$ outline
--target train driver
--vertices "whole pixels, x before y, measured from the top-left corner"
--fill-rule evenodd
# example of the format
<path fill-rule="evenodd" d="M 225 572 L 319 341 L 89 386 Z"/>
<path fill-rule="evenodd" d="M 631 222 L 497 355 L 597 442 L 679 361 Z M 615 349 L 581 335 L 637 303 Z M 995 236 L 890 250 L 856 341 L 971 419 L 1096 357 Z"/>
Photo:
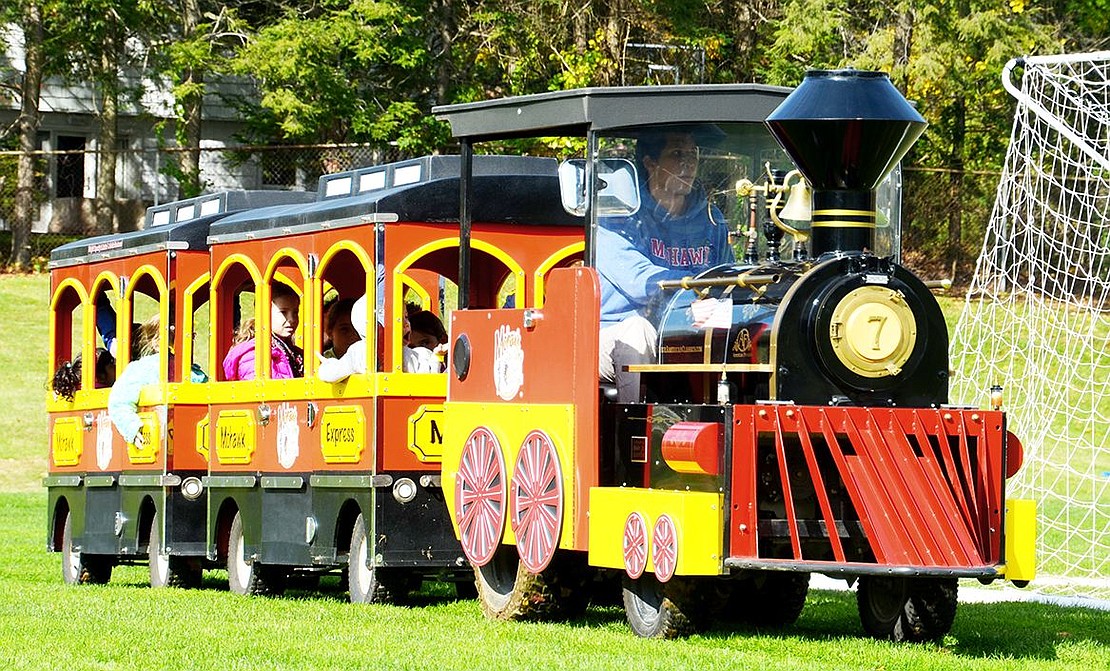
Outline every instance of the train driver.
<path fill-rule="evenodd" d="M 728 240 L 728 230 L 720 213 L 712 213 L 706 193 L 697 179 L 699 155 L 698 139 L 721 134 L 717 128 L 663 127 L 641 135 L 636 143 L 636 158 L 640 184 L 641 205 L 637 213 L 628 217 L 608 217 L 601 220 L 597 240 L 597 265 L 602 287 L 599 376 L 604 381 L 616 384 L 618 402 L 636 402 L 640 394 L 639 374 L 626 371 L 625 366 L 656 361 L 657 332 L 649 307 L 661 280 L 678 279 L 694 275 L 712 267 L 734 262 L 734 254 Z"/>

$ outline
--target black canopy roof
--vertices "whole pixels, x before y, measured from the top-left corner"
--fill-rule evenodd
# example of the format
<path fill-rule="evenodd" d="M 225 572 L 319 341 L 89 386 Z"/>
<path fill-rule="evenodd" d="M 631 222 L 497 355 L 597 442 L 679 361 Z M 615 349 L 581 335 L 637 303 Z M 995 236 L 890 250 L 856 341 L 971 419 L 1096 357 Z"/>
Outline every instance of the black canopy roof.
<path fill-rule="evenodd" d="M 306 204 L 277 206 L 245 211 L 225 218 L 211 226 L 209 243 L 222 244 L 248 237 L 254 238 L 284 235 L 312 230 L 321 227 L 355 226 L 372 222 L 457 222 L 459 215 L 459 180 L 460 162 L 458 156 L 428 156 L 385 166 L 370 167 L 322 177 L 318 201 Z M 474 220 L 518 224 L 583 226 L 583 220 L 567 214 L 560 203 L 556 160 L 551 158 L 485 155 L 474 157 L 473 187 L 477 203 Z M 400 184 L 392 180 L 402 169 L 417 167 Z M 372 177 L 377 173 L 387 174 L 382 180 L 363 181 L 362 177 Z M 360 191 L 363 183 L 373 185 Z"/>
<path fill-rule="evenodd" d="M 541 136 L 583 136 L 590 130 L 603 131 L 657 124 L 748 122 L 761 123 L 793 89 L 755 84 L 596 87 L 434 107 L 432 111 L 438 119 L 449 122 L 454 136 L 473 141 Z"/>
<path fill-rule="evenodd" d="M 313 201 L 317 195 L 313 192 L 269 191 L 232 191 L 204 195 L 148 208 L 145 218 L 146 228 L 136 231 L 98 236 L 79 240 L 57 247 L 51 253 L 50 267 L 60 267 L 125 256 L 165 250 L 206 250 L 210 224 L 237 211 L 266 204 L 305 202 Z"/>

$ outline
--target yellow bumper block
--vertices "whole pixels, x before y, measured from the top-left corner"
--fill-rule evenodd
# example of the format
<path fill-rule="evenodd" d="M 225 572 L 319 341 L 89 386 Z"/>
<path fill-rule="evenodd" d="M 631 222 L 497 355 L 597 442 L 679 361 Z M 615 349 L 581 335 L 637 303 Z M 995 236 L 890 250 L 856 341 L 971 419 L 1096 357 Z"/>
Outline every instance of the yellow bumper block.
<path fill-rule="evenodd" d="M 1005 565 L 1004 574 L 1006 579 L 1016 583 L 1024 583 L 1032 580 L 1036 573 L 1036 500 L 1011 499 L 1006 502 L 1005 521 Z"/>
<path fill-rule="evenodd" d="M 659 490 L 635 488 L 594 487 L 590 489 L 589 550 L 590 565 L 624 570 L 624 532 L 627 519 L 633 513 L 639 513 L 643 516 L 648 533 L 647 572 L 654 572 L 651 532 L 660 516 L 666 513 L 673 521 L 677 534 L 677 561 L 675 575 L 720 575 L 723 571 L 723 542 L 724 530 L 723 495 L 716 493 Z"/>

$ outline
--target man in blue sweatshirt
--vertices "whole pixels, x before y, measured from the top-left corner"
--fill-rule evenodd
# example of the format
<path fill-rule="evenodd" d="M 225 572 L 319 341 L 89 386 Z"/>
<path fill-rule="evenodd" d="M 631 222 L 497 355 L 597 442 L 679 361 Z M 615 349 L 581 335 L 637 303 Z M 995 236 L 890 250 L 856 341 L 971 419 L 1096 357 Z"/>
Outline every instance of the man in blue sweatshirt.
<path fill-rule="evenodd" d="M 616 383 L 619 402 L 636 402 L 640 397 L 639 374 L 624 371 L 625 366 L 656 361 L 657 329 L 646 310 L 652 298 L 659 290 L 658 281 L 694 276 L 710 267 L 735 262 L 723 216 L 709 205 L 705 191 L 697 184 L 698 148 L 693 132 L 684 129 L 664 130 L 639 137 L 637 144 L 637 161 L 641 176 L 641 207 L 632 217 L 614 217 L 600 221 L 597 242 L 597 265 L 602 287 L 599 373 L 602 380 Z"/>

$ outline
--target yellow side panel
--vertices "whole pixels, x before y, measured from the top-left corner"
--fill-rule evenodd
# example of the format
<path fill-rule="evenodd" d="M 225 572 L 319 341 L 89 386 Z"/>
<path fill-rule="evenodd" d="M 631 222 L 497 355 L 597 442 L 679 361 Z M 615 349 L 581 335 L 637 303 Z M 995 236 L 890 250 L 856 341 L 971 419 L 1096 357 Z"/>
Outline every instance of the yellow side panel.
<path fill-rule="evenodd" d="M 575 416 L 573 404 L 493 404 L 449 402 L 444 405 L 444 425 L 451 428 L 444 433 L 442 461 L 442 486 L 457 538 L 458 530 L 455 514 L 455 476 L 465 442 L 475 428 L 483 426 L 492 432 L 501 447 L 505 465 L 504 543 L 515 545 L 516 540 L 508 520 L 509 508 L 509 488 L 516 459 L 525 438 L 532 430 L 541 430 L 550 438 L 558 454 L 563 486 L 563 510 L 559 544 L 560 548 L 573 548 L 576 490 L 574 460 L 574 438 Z"/>
<path fill-rule="evenodd" d="M 209 436 L 208 432 L 209 426 L 209 416 L 207 413 L 202 420 L 197 423 L 195 435 L 196 447 L 197 452 L 202 455 L 206 462 L 210 461 L 209 444 Z"/>
<path fill-rule="evenodd" d="M 55 466 L 74 466 L 79 463 L 83 450 L 83 420 L 79 417 L 66 417 L 55 420 L 53 427 L 51 441 L 52 460 Z"/>
<path fill-rule="evenodd" d="M 137 413 L 142 422 L 142 426 L 140 430 L 145 443 L 140 447 L 131 443 L 127 444 L 128 458 L 131 464 L 150 464 L 156 462 L 161 446 L 161 431 L 158 413 L 151 411 Z"/>
<path fill-rule="evenodd" d="M 671 517 L 678 534 L 678 551 L 676 575 L 718 575 L 722 574 L 724 523 L 722 494 L 706 492 L 686 492 L 632 488 L 594 487 L 590 492 L 589 561 L 591 565 L 624 570 L 623 546 L 625 522 L 631 513 L 638 512 L 644 517 L 649 534 L 647 572 L 654 572 L 650 534 L 657 519 L 664 513 Z"/>
<path fill-rule="evenodd" d="M 1005 515 L 1005 579 L 1012 581 L 1031 581 L 1036 575 L 1036 501 L 1023 499 L 1011 499 L 1007 501 Z"/>
<path fill-rule="evenodd" d="M 418 407 L 416 411 L 409 417 L 407 430 L 408 448 L 421 462 L 430 463 L 437 463 L 442 461 L 442 447 L 444 436 L 443 406 L 439 404 L 431 405 L 425 404 Z"/>
<path fill-rule="evenodd" d="M 344 463 L 359 463 L 365 448 L 365 416 L 361 406 L 332 406 L 324 410 L 321 421 L 321 450 L 324 461 L 329 464 Z"/>

